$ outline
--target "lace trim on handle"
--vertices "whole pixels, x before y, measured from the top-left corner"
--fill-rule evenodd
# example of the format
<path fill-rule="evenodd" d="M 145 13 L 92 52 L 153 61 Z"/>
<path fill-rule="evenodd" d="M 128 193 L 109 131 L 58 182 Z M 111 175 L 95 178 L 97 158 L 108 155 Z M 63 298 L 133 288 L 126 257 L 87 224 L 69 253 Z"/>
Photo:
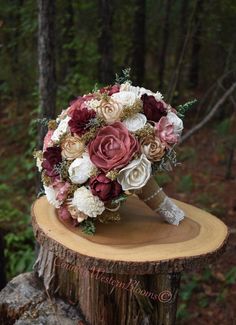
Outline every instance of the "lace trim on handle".
<path fill-rule="evenodd" d="M 179 222 L 184 219 L 185 215 L 183 211 L 170 199 L 167 196 L 157 209 L 155 209 L 155 212 L 157 212 L 169 223 L 175 225 L 179 225 Z"/>

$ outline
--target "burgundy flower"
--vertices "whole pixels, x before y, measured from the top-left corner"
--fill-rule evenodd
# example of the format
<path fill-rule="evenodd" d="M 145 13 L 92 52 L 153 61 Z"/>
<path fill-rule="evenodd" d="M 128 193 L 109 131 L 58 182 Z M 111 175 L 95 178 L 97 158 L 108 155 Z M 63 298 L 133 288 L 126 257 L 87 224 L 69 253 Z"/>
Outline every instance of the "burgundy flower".
<path fill-rule="evenodd" d="M 49 147 L 44 151 L 43 156 L 43 161 L 42 166 L 48 176 L 53 177 L 58 175 L 59 174 L 58 169 L 57 171 L 55 167 L 62 161 L 61 150 L 61 148 L 59 147 Z"/>
<path fill-rule="evenodd" d="M 145 94 L 141 96 L 141 100 L 143 101 L 143 107 L 144 113 L 149 121 L 150 120 L 157 122 L 161 119 L 162 116 L 166 116 L 167 115 L 166 104 L 162 101 L 157 101 L 154 96 L 150 96 L 146 94 Z"/>
<path fill-rule="evenodd" d="M 122 191 L 122 187 L 121 186 L 117 181 L 113 181 L 105 176 L 106 175 L 102 173 L 96 176 L 95 176 L 90 179 L 90 187 L 93 195 L 98 196 L 101 200 L 105 202 L 113 199 L 120 195 Z"/>
<path fill-rule="evenodd" d="M 96 114 L 97 113 L 93 110 L 89 110 L 86 108 L 81 108 L 83 109 L 76 110 L 75 109 L 73 113 L 71 119 L 68 124 L 69 124 L 70 130 L 73 134 L 74 133 L 79 136 L 83 135 L 85 132 L 89 130 L 89 128 L 88 124 L 91 119 L 95 118 Z"/>
<path fill-rule="evenodd" d="M 127 165 L 136 152 L 139 152 L 140 146 L 137 140 L 133 135 L 129 133 L 128 129 L 120 122 L 116 122 L 108 126 L 101 128 L 94 139 L 90 143 L 88 148 L 91 161 L 99 168 L 105 173 L 113 169 L 119 169 Z"/>
<path fill-rule="evenodd" d="M 120 90 L 120 85 L 116 84 L 115 85 L 111 85 L 106 87 L 104 87 L 100 89 L 100 93 L 106 93 L 110 96 L 115 93 L 119 92 Z"/>

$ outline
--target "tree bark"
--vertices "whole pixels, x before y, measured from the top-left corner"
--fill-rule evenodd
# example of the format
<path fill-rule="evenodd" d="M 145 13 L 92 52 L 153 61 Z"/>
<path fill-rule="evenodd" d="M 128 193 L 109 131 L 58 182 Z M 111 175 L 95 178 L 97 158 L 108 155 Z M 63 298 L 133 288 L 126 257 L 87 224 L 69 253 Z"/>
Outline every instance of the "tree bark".
<path fill-rule="evenodd" d="M 113 61 L 113 46 L 112 33 L 113 11 L 113 0 L 99 0 L 98 3 L 99 30 L 98 45 L 98 49 L 100 56 L 98 67 L 99 78 L 98 78 L 100 82 L 104 84 L 110 83 L 114 80 Z"/>
<path fill-rule="evenodd" d="M 52 119 L 55 117 L 56 105 L 56 82 L 55 59 L 55 33 L 54 29 L 55 9 L 55 2 L 48 0 L 38 0 L 38 55 L 39 77 L 39 96 L 40 118 Z M 40 126 L 38 141 L 38 146 L 41 150 L 43 143 L 43 139 L 45 135 L 47 128 L 43 125 Z"/>
<path fill-rule="evenodd" d="M 167 49 L 169 37 L 169 31 L 170 13 L 172 0 L 166 0 L 165 14 L 164 25 L 162 43 L 162 45 L 159 58 L 159 85 L 160 89 L 162 89 L 164 85 L 164 76 L 166 65 L 166 61 Z"/>
<path fill-rule="evenodd" d="M 38 276 L 44 281 L 44 285 L 47 291 L 53 296 L 57 293 L 58 296 L 73 305 L 79 304 L 80 311 L 82 311 L 86 321 L 91 325 L 138 325 L 140 324 L 153 325 L 159 324 L 164 325 L 174 325 L 180 281 L 180 273 L 163 273 L 151 275 L 123 274 L 106 273 L 100 270 L 98 265 L 89 269 L 67 263 L 57 257 L 51 252 L 41 246 L 39 255 L 35 265 L 35 270 Z"/>
<path fill-rule="evenodd" d="M 5 266 L 4 249 L 4 235 L 2 230 L 0 228 L 0 290 L 6 285 L 6 281 Z"/>
<path fill-rule="evenodd" d="M 132 56 L 132 62 L 131 66 L 133 74 L 133 81 L 137 84 L 141 85 L 142 84 L 144 80 L 145 70 L 145 54 L 146 50 L 145 43 L 146 34 L 145 36 L 146 24 L 146 1 L 144 0 L 135 0 L 135 5 L 134 3 L 135 9 L 134 18 L 133 33 Z"/>

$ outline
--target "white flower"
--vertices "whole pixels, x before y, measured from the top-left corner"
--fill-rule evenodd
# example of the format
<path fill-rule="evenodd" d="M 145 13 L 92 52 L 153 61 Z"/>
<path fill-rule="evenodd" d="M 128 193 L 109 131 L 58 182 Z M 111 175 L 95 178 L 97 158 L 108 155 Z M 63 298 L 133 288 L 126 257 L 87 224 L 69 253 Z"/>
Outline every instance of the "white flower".
<path fill-rule="evenodd" d="M 134 92 L 130 91 L 122 91 L 112 94 L 111 98 L 123 106 L 132 106 L 135 102 L 137 98 L 137 97 Z"/>
<path fill-rule="evenodd" d="M 82 184 L 86 182 L 89 178 L 96 167 L 95 166 L 91 161 L 89 157 L 88 153 L 84 153 L 82 157 L 80 158 L 75 159 L 69 167 L 69 169 L 68 170 L 71 181 L 76 184 Z"/>
<path fill-rule="evenodd" d="M 94 99 L 90 99 L 92 100 L 86 101 L 86 106 L 89 108 L 87 109 L 92 109 L 96 111 L 99 106 L 100 106 L 101 100 Z"/>
<path fill-rule="evenodd" d="M 39 172 L 43 171 L 42 170 L 42 164 L 43 160 L 39 157 L 37 157 L 36 160 L 36 165 L 38 169 Z"/>
<path fill-rule="evenodd" d="M 54 142 L 58 142 L 60 140 L 61 136 L 65 134 L 68 130 L 68 123 L 71 118 L 68 116 L 67 116 L 62 120 L 61 120 L 57 128 L 53 133 L 53 134 L 51 138 L 52 141 Z"/>
<path fill-rule="evenodd" d="M 104 203 L 96 196 L 93 196 L 93 195 L 90 190 L 83 186 L 79 188 L 74 192 L 74 195 L 71 201 L 72 206 L 73 206 L 79 211 L 90 217 L 95 218 L 99 215 L 102 214 L 105 209 Z"/>
<path fill-rule="evenodd" d="M 181 135 L 183 128 L 183 121 L 173 112 L 168 112 L 167 117 L 170 123 L 172 123 L 174 128 L 174 134 L 179 136 L 180 135 Z"/>
<path fill-rule="evenodd" d="M 122 84 L 121 83 L 120 90 L 121 91 L 133 92 L 137 98 L 142 98 L 140 97 L 144 94 L 146 94 L 150 96 L 154 96 L 157 101 L 162 100 L 163 98 L 162 94 L 159 92 L 158 91 L 155 93 L 143 87 L 135 87 L 130 84 L 130 83 L 127 82 Z"/>
<path fill-rule="evenodd" d="M 137 113 L 131 117 L 124 120 L 123 123 L 129 131 L 134 132 L 144 127 L 147 121 L 147 119 L 145 115 L 140 113 Z"/>
<path fill-rule="evenodd" d="M 147 182 L 149 180 L 151 173 L 151 163 L 143 153 L 139 158 L 134 160 L 128 165 L 121 170 L 120 171 L 118 175 L 117 180 L 121 185 L 123 190 L 127 190 L 138 189 L 142 188 Z"/>
<path fill-rule="evenodd" d="M 52 186 L 45 186 L 44 184 L 44 188 L 45 192 L 48 202 L 54 206 L 55 208 L 59 208 L 61 204 L 56 198 L 56 191 L 54 190 Z"/>

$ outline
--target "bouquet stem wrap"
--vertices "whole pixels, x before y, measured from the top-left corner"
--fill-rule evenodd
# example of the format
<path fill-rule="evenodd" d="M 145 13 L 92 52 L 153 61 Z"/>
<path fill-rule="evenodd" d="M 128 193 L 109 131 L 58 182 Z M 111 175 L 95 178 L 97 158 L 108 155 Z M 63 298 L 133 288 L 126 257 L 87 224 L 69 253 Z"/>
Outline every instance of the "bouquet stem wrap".
<path fill-rule="evenodd" d="M 180 221 L 184 219 L 184 212 L 167 196 L 159 185 L 158 185 L 153 176 L 152 175 L 146 185 L 142 188 L 142 190 L 137 193 L 138 197 L 146 203 L 152 210 L 156 212 L 169 223 L 174 225 L 178 225 Z"/>

